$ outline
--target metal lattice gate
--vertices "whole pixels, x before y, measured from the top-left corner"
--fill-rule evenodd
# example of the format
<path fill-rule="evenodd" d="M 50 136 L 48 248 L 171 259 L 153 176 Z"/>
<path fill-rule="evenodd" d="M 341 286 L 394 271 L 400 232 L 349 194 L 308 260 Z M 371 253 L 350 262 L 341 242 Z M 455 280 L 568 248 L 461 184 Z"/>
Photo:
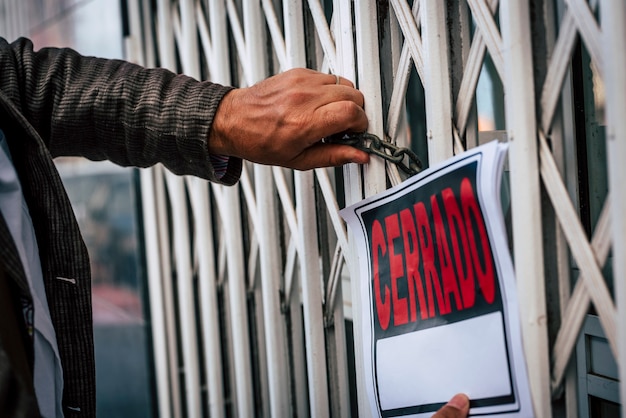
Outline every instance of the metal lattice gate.
<path fill-rule="evenodd" d="M 533 0 L 527 1 L 463 0 L 366 1 L 128 0 L 131 33 L 127 39 L 129 58 L 149 66 L 160 65 L 198 78 L 246 87 L 276 72 L 304 66 L 352 79 L 365 96 L 370 131 L 418 151 L 431 165 L 494 136 L 509 141 L 510 216 L 525 349 L 537 417 L 585 415 L 576 401 L 587 394 L 579 388 L 572 359 L 583 323 L 589 312 L 596 315 L 622 376 L 626 373 L 626 327 L 619 324 L 626 316 L 626 171 L 626 4 L 620 0 Z M 224 188 L 192 178 L 179 178 L 159 168 L 141 173 L 159 412 L 161 417 L 240 416 L 344 416 L 369 416 L 362 384 L 359 316 L 360 297 L 350 284 L 359 261 L 337 210 L 403 180 L 395 168 L 373 158 L 369 166 L 302 172 L 245 164 L 239 186 Z M 601 128 L 584 123 L 576 105 L 591 101 L 593 110 L 602 109 Z M 599 167 L 605 178 L 593 203 L 601 208 L 594 212 L 588 192 L 595 183 L 588 168 Z M 490 99 L 492 126 L 483 122 L 485 97 Z M 585 98 L 584 83 L 577 74 L 589 75 L 594 88 Z M 487 95 L 481 88 L 485 79 L 493 86 Z M 604 153 L 589 153 L 600 145 L 606 146 Z M 611 252 L 612 275 L 605 270 Z"/>

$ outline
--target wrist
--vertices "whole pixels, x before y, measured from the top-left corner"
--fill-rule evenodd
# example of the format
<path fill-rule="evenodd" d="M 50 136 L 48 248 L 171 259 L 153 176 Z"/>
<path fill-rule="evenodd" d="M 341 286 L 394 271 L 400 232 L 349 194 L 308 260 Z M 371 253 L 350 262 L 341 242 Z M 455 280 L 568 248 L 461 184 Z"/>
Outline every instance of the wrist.
<path fill-rule="evenodd" d="M 230 139 L 232 135 L 232 119 L 236 114 L 233 107 L 233 96 L 237 94 L 237 89 L 233 89 L 224 95 L 215 113 L 208 137 L 208 150 L 211 155 L 236 156 Z"/>

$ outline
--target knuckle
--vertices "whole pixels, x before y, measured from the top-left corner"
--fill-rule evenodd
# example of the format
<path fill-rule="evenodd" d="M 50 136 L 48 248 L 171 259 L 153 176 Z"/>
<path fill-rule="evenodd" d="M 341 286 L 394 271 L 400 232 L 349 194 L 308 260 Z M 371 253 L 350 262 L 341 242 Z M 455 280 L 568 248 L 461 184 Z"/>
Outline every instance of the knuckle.
<path fill-rule="evenodd" d="M 309 99 L 309 95 L 307 93 L 300 89 L 293 89 L 293 90 L 289 92 L 289 95 L 288 100 L 295 105 L 300 105 L 304 103 Z"/>
<path fill-rule="evenodd" d="M 288 70 L 285 74 L 286 76 L 290 82 L 295 84 L 298 85 L 302 82 L 307 78 L 308 78 L 308 75 L 306 70 L 302 68 L 296 68 Z"/>
<path fill-rule="evenodd" d="M 352 127 L 356 128 L 361 126 L 364 115 L 363 109 L 359 107 L 356 103 L 349 101 L 345 101 L 341 103 L 340 113 L 343 115 L 344 121 Z"/>

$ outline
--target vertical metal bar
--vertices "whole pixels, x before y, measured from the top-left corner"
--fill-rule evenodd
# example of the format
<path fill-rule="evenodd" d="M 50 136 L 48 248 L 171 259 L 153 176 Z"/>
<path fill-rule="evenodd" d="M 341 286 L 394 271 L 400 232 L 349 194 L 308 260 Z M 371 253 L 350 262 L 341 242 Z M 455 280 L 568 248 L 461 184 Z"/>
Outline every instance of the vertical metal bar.
<path fill-rule="evenodd" d="M 131 0 L 126 3 L 127 11 L 129 19 L 130 29 L 130 35 L 124 39 L 127 54 L 132 61 L 141 65 L 146 65 L 145 57 L 143 54 L 143 47 L 144 43 L 142 39 L 140 9 L 138 0 Z"/>
<path fill-rule="evenodd" d="M 156 189 L 155 176 L 161 176 L 161 169 L 154 169 L 140 170 L 140 188 L 142 205 L 142 220 L 143 226 L 148 288 L 148 295 L 151 307 L 150 318 L 154 360 L 154 371 L 156 378 L 156 387 L 158 414 L 159 418 L 168 418 L 172 416 L 172 398 L 170 394 L 170 382 L 168 370 L 168 346 L 166 332 L 166 307 L 163 282 L 163 272 L 161 268 L 158 230 Z M 140 30 L 141 21 L 132 15 L 139 13 L 136 8 L 129 7 L 131 36 Z M 143 64 L 154 65 L 153 55 L 150 62 L 142 62 L 139 53 L 139 49 L 133 47 L 126 50 L 131 61 L 139 62 Z M 144 14 L 144 23 L 149 26 L 150 19 L 148 14 Z"/>
<path fill-rule="evenodd" d="M 376 8 L 370 6 L 369 2 L 356 2 L 354 11 L 356 32 L 356 50 L 358 77 L 358 86 L 365 98 L 365 111 L 369 121 L 369 130 L 379 136 L 383 135 L 383 121 L 380 77 L 379 70 L 379 52 L 377 35 L 378 31 Z M 351 255 L 350 271 L 352 290 L 353 316 L 358 406 L 358 414 L 362 417 L 371 417 L 372 412 L 370 402 L 367 395 L 363 364 L 371 359 L 369 354 L 364 352 L 362 329 L 363 325 L 361 313 L 363 303 L 368 301 L 361 301 L 361 294 L 358 282 L 358 268 L 359 262 L 354 240 L 350 239 Z M 383 161 L 373 157 L 365 168 L 365 195 L 369 196 L 384 190 L 386 185 L 385 176 L 385 166 Z M 346 190 L 346 204 L 357 203 L 363 196 L 358 171 L 350 166 L 345 186 Z M 342 32 L 346 31 L 349 18 L 349 11 L 345 5 L 341 8 Z M 349 34 L 345 33 L 342 39 L 342 46 L 346 46 Z M 347 72 L 351 67 L 343 66 L 342 71 Z M 341 54 L 345 56 L 347 51 Z"/>
<path fill-rule="evenodd" d="M 365 109 L 369 122 L 368 130 L 380 137 L 384 137 L 384 127 L 382 107 L 381 79 L 379 70 L 380 66 L 378 39 L 377 9 L 367 2 L 355 2 L 355 9 L 356 41 L 357 55 L 358 86 L 365 98 Z M 379 158 L 373 157 L 365 168 L 365 195 L 369 196 L 384 191 L 386 187 L 385 172 L 385 163 Z"/>
<path fill-rule="evenodd" d="M 325 342 L 322 309 L 322 288 L 319 261 L 318 238 L 316 220 L 316 211 L 313 172 L 295 172 L 296 211 L 298 222 L 298 235 L 296 239 L 298 243 L 298 257 L 300 265 L 305 334 L 307 366 L 309 389 L 310 416 L 328 416 L 329 410 Z M 287 60 L 289 68 L 306 66 L 305 46 L 304 41 L 302 0 L 284 2 L 284 13 L 285 43 L 287 51 Z"/>
<path fill-rule="evenodd" d="M 509 159 L 510 163 L 513 221 L 514 254 L 524 346 L 531 391 L 536 416 L 550 418 L 551 412 L 549 365 L 544 282 L 542 232 L 538 157 L 531 44 L 526 41 L 530 36 L 529 6 L 527 2 L 502 2 L 501 6 L 501 25 L 505 63 L 505 99 L 507 130 L 510 146 Z"/>
<path fill-rule="evenodd" d="M 557 221 L 554 226 L 555 230 L 555 245 L 553 257 L 557 271 L 558 283 L 558 296 L 560 307 L 559 320 L 561 323 L 572 294 L 570 261 L 567 242 L 562 231 L 562 227 Z M 566 159 L 567 147 L 566 139 L 567 133 L 565 127 L 564 116 L 561 111 L 555 115 L 551 130 L 551 134 L 553 154 L 558 165 L 563 179 L 567 179 L 566 167 L 571 163 Z M 564 388 L 565 392 L 565 405 L 566 417 L 578 417 L 577 386 L 576 368 L 574 362 L 571 361 L 565 374 Z M 561 101 L 566 101 L 565 96 L 572 92 L 563 93 Z M 567 105 L 562 105 L 561 109 L 567 109 Z M 565 88 L 570 91 L 570 86 Z M 568 126 L 574 127 L 573 123 Z M 569 181 L 564 184 L 569 185 Z"/>
<path fill-rule="evenodd" d="M 143 22 L 143 46 L 145 61 L 145 65 L 153 68 L 156 64 L 156 55 L 155 49 L 153 28 L 152 23 L 153 17 L 153 13 L 151 5 L 151 0 L 141 0 L 143 15 L 142 13 L 141 19 Z"/>
<path fill-rule="evenodd" d="M 431 165 L 435 164 L 453 156 L 453 140 L 451 124 L 452 118 L 451 94 L 449 73 L 446 19 L 446 3 L 438 1 L 423 1 L 421 14 L 422 22 L 422 37 L 425 77 L 423 81 L 425 92 L 425 97 L 429 159 Z"/>
<path fill-rule="evenodd" d="M 173 246 L 176 252 L 176 274 L 178 295 L 179 325 L 181 332 L 181 342 L 183 357 L 183 365 L 188 417 L 194 418 L 202 416 L 200 397 L 200 388 L 198 366 L 198 344 L 195 323 L 196 325 L 193 280 L 191 272 L 189 236 L 186 197 L 182 178 L 168 172 L 165 177 L 168 188 L 172 210 L 173 232 Z"/>
<path fill-rule="evenodd" d="M 244 266 L 244 256 L 241 221 L 241 205 L 238 187 L 224 187 L 213 185 L 214 189 L 221 189 L 223 197 L 225 201 L 223 207 L 227 208 L 226 214 L 223 210 L 220 216 L 224 225 L 229 283 L 227 287 L 231 312 L 230 318 L 234 362 L 239 377 L 236 381 L 236 400 L 241 416 L 247 411 L 252 394 L 252 386 L 249 378 L 245 378 L 239 382 L 243 373 L 251 371 L 250 343 L 248 331 L 249 325 L 246 298 L 246 286 Z M 220 0 L 211 0 L 208 6 L 213 56 L 209 58 L 217 63 L 213 66 L 217 73 L 211 74 L 212 81 L 226 85 L 231 85 L 228 35 L 227 30 L 226 8 L 224 2 Z M 220 396 L 217 390 L 209 396 Z M 221 380 L 219 391 L 223 392 Z M 238 401 L 245 396 L 248 400 Z"/>
<path fill-rule="evenodd" d="M 183 72 L 188 75 L 197 79 L 200 79 L 198 46 L 198 42 L 194 0 L 180 0 L 180 11 L 182 31 L 182 41 L 179 45 L 179 52 L 181 57 Z"/>
<path fill-rule="evenodd" d="M 217 72 L 210 76 L 212 81 L 226 85 L 231 85 L 232 81 L 230 72 L 229 57 L 229 48 L 227 26 L 227 16 L 226 7 L 223 0 L 208 0 L 208 16 L 210 24 L 210 29 L 212 44 L 212 48 L 213 56 L 209 58 L 216 60 L 218 64 L 213 67 Z"/>
<path fill-rule="evenodd" d="M 164 280 L 162 284 L 164 293 L 166 320 L 166 332 L 169 356 L 168 360 L 169 368 L 169 382 L 171 389 L 172 408 L 174 417 L 179 418 L 182 414 L 182 396 L 179 382 L 178 359 L 175 326 L 175 316 L 171 280 Z M 159 0 L 157 5 L 158 25 L 158 47 L 161 64 L 165 67 L 175 71 L 175 63 L 174 42 L 170 0 Z M 162 260 L 163 266 L 162 271 L 171 275 L 170 256 L 167 251 L 169 244 L 166 227 L 167 223 L 165 210 L 158 213 L 159 217 L 156 224 L 161 225 L 160 245 L 162 249 Z M 158 183 L 156 187 L 157 197 L 157 207 L 166 208 L 162 171 L 160 173 Z"/>
<path fill-rule="evenodd" d="M 301 341 L 304 341 L 304 329 L 302 325 L 303 321 L 300 293 L 297 289 L 293 289 L 291 295 L 287 295 L 290 301 L 291 333 L 291 354 L 294 364 L 292 372 L 294 382 L 295 400 L 294 398 L 295 406 L 294 414 L 299 417 L 309 416 L 307 375 L 306 370 L 306 361 L 305 348 Z"/>
<path fill-rule="evenodd" d="M 271 411 L 270 387 L 272 383 L 269 380 L 269 368 L 273 366 L 268 364 L 268 348 L 265 325 L 264 305 L 262 280 L 256 280 L 252 279 L 252 286 L 247 287 L 251 295 L 249 298 L 255 300 L 254 309 L 251 313 L 253 326 L 255 330 L 255 339 L 253 343 L 256 353 L 255 360 L 258 377 L 256 381 L 258 386 L 254 388 L 256 396 L 261 400 L 256 406 L 255 415 L 272 416 Z"/>
<path fill-rule="evenodd" d="M 362 304 L 360 296 L 360 289 L 358 283 L 358 257 L 355 240 L 349 239 L 349 253 L 343 255 L 351 261 L 348 263 L 351 288 L 353 333 L 354 344 L 357 405 L 357 411 L 352 412 L 366 418 L 371 416 L 370 406 L 368 400 L 363 365 L 365 360 L 362 339 L 362 319 L 360 315 L 360 311 Z M 338 62 L 338 72 L 358 85 L 356 74 L 355 50 L 352 15 L 352 3 L 340 0 L 334 0 L 334 10 L 336 10 L 339 30 L 336 34 L 337 41 L 336 45 Z M 363 198 L 363 190 L 361 180 L 361 167 L 355 164 L 349 164 L 343 167 L 343 174 L 346 206 L 355 203 Z"/>
<path fill-rule="evenodd" d="M 158 50 L 161 63 L 164 67 L 174 71 L 176 70 L 176 63 L 174 43 L 173 24 L 173 17 L 171 11 L 171 0 L 158 0 L 157 6 L 158 10 L 157 14 L 158 20 Z"/>
<path fill-rule="evenodd" d="M 606 79 L 606 109 L 607 131 L 607 146 L 609 181 L 609 189 L 611 193 L 611 211 L 613 247 L 613 275 L 615 282 L 615 298 L 618 310 L 618 318 L 626 318 L 626 220 L 624 216 L 626 212 L 626 192 L 623 187 L 626 179 L 626 144 L 626 97 L 623 93 L 626 89 L 626 75 L 623 71 L 626 65 L 626 4 L 621 0 L 610 0 L 602 3 L 601 12 L 601 19 L 603 27 L 605 62 L 607 66 L 604 72 Z M 618 326 L 618 354 L 617 358 L 620 380 L 620 398 L 623 412 L 626 404 L 626 326 Z"/>
<path fill-rule="evenodd" d="M 163 168 L 157 167 L 158 173 L 155 177 L 155 194 L 157 210 L 157 223 L 159 235 L 159 244 L 161 256 L 161 270 L 163 273 L 161 279 L 161 285 L 163 288 L 163 308 L 165 315 L 165 334 L 167 339 L 168 363 L 168 373 L 169 379 L 162 384 L 169 384 L 171 393 L 172 409 L 175 418 L 180 418 L 182 415 L 182 399 L 180 379 L 178 363 L 178 349 L 176 327 L 176 318 L 173 283 L 171 279 L 172 271 L 172 265 L 170 249 L 170 240 L 168 228 L 168 218 Z"/>
<path fill-rule="evenodd" d="M 200 417 L 202 413 L 200 390 L 198 339 L 196 332 L 196 323 L 194 291 L 191 272 L 189 240 L 189 225 L 187 218 L 183 179 L 166 173 L 166 178 L 170 195 L 174 226 L 174 236 L 175 248 L 178 254 L 176 258 L 178 276 L 180 325 L 182 333 L 181 337 L 187 406 L 187 414 L 191 417 Z M 178 45 L 181 57 L 183 71 L 189 76 L 199 79 L 199 69 L 197 33 L 193 0 L 183 0 L 179 3 L 180 9 L 182 38 Z M 205 188 L 203 195 L 196 197 L 202 200 L 208 199 Z M 200 189 L 196 187 L 195 193 L 203 193 Z"/>
<path fill-rule="evenodd" d="M 326 299 L 326 303 L 334 304 L 334 339 L 336 370 L 336 376 L 330 377 L 338 380 L 333 387 L 338 388 L 339 414 L 332 411 L 335 415 L 345 417 L 357 414 L 357 411 L 351 411 L 350 396 L 350 387 L 348 379 L 348 371 L 347 344 L 345 332 L 345 318 L 343 310 L 342 289 L 342 284 L 340 280 L 337 286 L 337 297 L 334 302 Z M 354 45 L 352 11 L 352 3 L 340 0 L 333 0 L 333 32 L 335 39 L 336 61 L 336 73 L 341 75 L 356 83 L 356 72 L 354 56 Z M 348 192 L 362 197 L 360 182 L 361 170 L 357 165 L 351 164 L 343 168 L 346 187 L 350 184 L 357 186 Z M 362 341 L 355 339 L 356 343 L 359 347 Z M 348 202 L 352 199 L 357 200 L 353 197 L 347 197 Z M 345 252 L 341 257 L 350 257 Z M 335 209 L 329 206 L 329 209 L 332 213 Z"/>
<path fill-rule="evenodd" d="M 295 187 L 296 195 L 298 222 L 299 257 L 301 269 L 306 348 L 311 416 L 329 416 L 329 406 L 325 345 L 324 324 L 322 310 L 322 292 L 316 222 L 316 216 L 313 172 L 295 172 L 296 182 Z"/>
<path fill-rule="evenodd" d="M 334 387 L 338 387 L 339 412 L 338 416 L 345 417 L 356 415 L 358 411 L 351 411 L 347 348 L 345 317 L 343 309 L 342 283 L 339 279 L 335 301 L 327 300 L 326 303 L 334 303 L 334 328 L 335 358 L 337 373 L 333 378 L 338 380 Z M 336 72 L 356 83 L 355 75 L 354 48 L 352 10 L 350 2 L 335 0 L 333 4 L 333 31 L 335 38 L 335 45 L 337 61 Z M 350 164 L 351 167 L 344 168 L 344 178 L 360 178 L 360 171 L 357 165 Z M 353 192 L 361 195 L 360 185 Z M 335 208 L 329 208 L 331 212 Z"/>
<path fill-rule="evenodd" d="M 252 370 L 250 336 L 250 325 L 247 303 L 247 283 L 245 279 L 247 277 L 244 267 L 244 257 L 242 244 L 228 242 L 227 260 L 229 280 L 226 284 L 229 296 L 231 325 L 229 329 L 232 337 L 232 342 L 235 371 L 231 373 L 235 389 L 235 401 L 236 409 L 234 416 L 251 416 L 254 406 L 252 380 L 249 376 Z M 230 241 L 241 241 L 242 233 L 239 192 L 235 187 L 224 188 L 224 195 L 226 199 L 225 206 L 228 210 L 222 212 L 222 218 L 229 218 L 224 220 L 224 236 Z M 244 164 L 242 176 L 243 182 L 246 175 L 246 167 Z M 249 209 L 251 205 L 249 200 L 254 198 L 246 193 Z M 256 211 L 250 210 L 251 217 L 257 217 Z M 249 261 L 254 272 L 256 261 Z M 250 315 L 257 316 L 256 312 L 252 311 Z M 253 224 L 259 223 L 253 219 Z M 258 341 L 264 341 L 260 337 Z M 265 403 L 261 407 L 265 407 Z"/>
<path fill-rule="evenodd" d="M 167 358 L 167 345 L 165 332 L 166 328 L 164 309 L 155 307 L 164 307 L 164 299 L 162 283 L 162 270 L 159 262 L 160 256 L 158 242 L 158 228 L 156 211 L 157 203 L 154 192 L 155 186 L 154 182 L 155 170 L 140 170 L 140 176 L 145 254 L 147 273 L 148 291 L 151 309 L 150 320 L 152 334 L 158 413 L 159 418 L 169 418 L 171 414 L 171 399 L 169 391 L 169 382 Z"/>
<path fill-rule="evenodd" d="M 267 166 L 255 165 L 254 169 L 257 204 L 257 234 L 260 252 L 261 279 L 264 331 L 267 354 L 267 367 L 272 415 L 280 416 L 289 415 L 289 402 L 284 398 L 289 392 L 283 389 L 288 380 L 283 378 L 287 372 L 284 353 L 286 343 L 280 306 L 281 272 L 279 248 L 277 209 L 276 200 L 271 168 Z M 243 2 L 244 31 L 246 42 L 246 62 L 243 64 L 251 70 L 246 73 L 253 79 L 247 80 L 250 85 L 267 77 L 264 24 L 260 4 L 255 2 Z"/>
<path fill-rule="evenodd" d="M 470 71 L 467 67 L 471 46 L 471 29 L 472 23 L 470 14 L 464 0 L 454 2 L 455 13 L 458 13 L 458 20 L 454 20 L 459 26 L 459 38 L 457 42 L 459 43 L 459 55 L 460 59 L 457 66 L 450 62 L 452 67 L 463 73 L 465 70 Z M 464 134 L 465 142 L 465 149 L 470 149 L 478 146 L 478 119 L 476 105 L 476 101 L 474 100 L 468 115 L 464 133 L 460 131 L 460 135 Z M 454 95 L 462 93 L 459 89 L 453 96 L 458 102 L 459 98 Z M 450 31 L 457 31 L 454 28 Z M 452 74 L 453 79 L 456 75 Z M 459 129 L 458 124 L 455 128 Z M 458 118 L 460 115 L 454 115 Z M 449 38 L 448 42 L 452 42 Z"/>
<path fill-rule="evenodd" d="M 353 416 L 356 412 L 351 411 L 350 396 L 350 389 L 346 332 L 343 293 L 343 284 L 340 276 L 338 279 L 336 291 L 334 299 L 328 299 L 326 303 L 332 303 L 333 317 L 333 339 L 334 343 L 333 348 L 334 359 L 329 360 L 335 362 L 336 374 L 330 377 L 337 380 L 334 388 L 339 391 L 337 394 L 338 404 L 333 410 L 331 416 L 342 417 L 347 418 Z"/>
<path fill-rule="evenodd" d="M 225 408 L 223 384 L 223 373 L 221 349 L 222 340 L 220 331 L 217 289 L 217 282 L 214 246 L 216 235 L 213 230 L 210 218 L 210 211 L 208 187 L 205 181 L 194 178 L 191 182 L 191 190 L 190 195 L 194 209 L 197 252 L 198 257 L 200 304 L 202 320 L 202 332 L 205 361 L 208 410 L 211 417 L 223 417 L 225 413 Z M 228 61 L 223 62 L 220 58 L 208 54 L 216 52 L 213 46 L 209 51 L 204 51 L 205 55 L 210 55 L 206 58 L 220 66 L 228 65 Z M 200 78 L 200 67 L 186 73 Z M 193 25 L 194 31 L 189 34 L 195 38 L 196 29 L 194 20 Z M 229 51 L 225 49 L 219 52 L 221 56 L 225 55 Z M 239 243 L 239 239 L 226 239 L 230 242 Z M 223 18 L 218 25 L 224 26 L 225 22 Z M 189 60 L 188 65 L 200 64 Z M 195 10 L 201 10 L 200 6 Z"/>
<path fill-rule="evenodd" d="M 192 205 L 194 220 L 196 253 L 198 266 L 199 297 L 202 331 L 202 337 L 204 350 L 208 397 L 208 403 L 207 408 L 211 417 L 221 417 L 225 415 L 222 376 L 221 340 L 216 283 L 216 274 L 214 243 L 214 235 L 210 217 L 211 210 L 208 193 L 208 185 L 205 181 L 198 178 L 189 178 L 190 198 Z"/>
<path fill-rule="evenodd" d="M 558 294 L 559 305 L 560 309 L 558 317 L 553 319 L 563 325 L 563 318 L 571 299 L 572 290 L 571 281 L 571 270 L 567 242 L 557 219 L 551 220 L 550 224 L 554 231 L 554 247 L 551 254 L 545 253 L 545 258 L 554 260 L 554 266 L 558 280 L 557 287 L 553 292 Z M 566 185 L 570 184 L 567 180 L 567 166 L 572 164 L 566 159 L 567 145 L 566 138 L 568 134 L 566 126 L 573 127 L 574 123 L 566 118 L 571 117 L 571 112 L 567 112 L 566 116 L 562 110 L 555 113 L 551 128 L 551 139 L 552 151 L 562 177 Z M 550 63 L 549 57 L 554 56 L 554 51 L 557 40 L 557 26 L 554 22 L 561 21 L 556 17 L 557 11 L 553 2 L 544 2 L 542 6 L 542 13 L 540 17 L 544 23 L 547 52 L 545 59 L 547 60 L 546 71 Z M 573 418 L 578 416 L 576 364 L 571 360 L 565 374 L 563 386 L 565 394 L 565 416 Z M 566 82 L 561 94 L 561 109 L 567 109 L 571 94 L 571 84 Z M 556 218 L 553 213 L 546 214 L 542 217 Z M 556 353 L 550 352 L 551 358 L 555 359 Z M 546 108 L 542 106 L 542 113 L 549 112 Z M 574 350 L 572 355 L 576 355 Z M 539 123 L 544 116 L 542 115 Z"/>

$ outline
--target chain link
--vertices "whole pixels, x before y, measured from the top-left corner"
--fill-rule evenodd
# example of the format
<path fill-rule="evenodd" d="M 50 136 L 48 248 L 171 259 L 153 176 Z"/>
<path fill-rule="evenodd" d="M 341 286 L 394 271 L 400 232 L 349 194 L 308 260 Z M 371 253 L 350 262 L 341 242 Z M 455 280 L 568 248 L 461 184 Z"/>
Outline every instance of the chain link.
<path fill-rule="evenodd" d="M 387 161 L 395 164 L 405 173 L 410 177 L 418 173 L 422 168 L 422 163 L 418 156 L 411 150 L 405 147 L 398 147 L 389 141 L 383 140 L 374 134 L 365 132 L 366 133 L 342 133 L 333 135 L 324 139 L 324 143 L 340 144 L 349 145 L 366 152 L 380 157 Z M 405 156 L 408 161 L 408 165 L 405 161 Z"/>

